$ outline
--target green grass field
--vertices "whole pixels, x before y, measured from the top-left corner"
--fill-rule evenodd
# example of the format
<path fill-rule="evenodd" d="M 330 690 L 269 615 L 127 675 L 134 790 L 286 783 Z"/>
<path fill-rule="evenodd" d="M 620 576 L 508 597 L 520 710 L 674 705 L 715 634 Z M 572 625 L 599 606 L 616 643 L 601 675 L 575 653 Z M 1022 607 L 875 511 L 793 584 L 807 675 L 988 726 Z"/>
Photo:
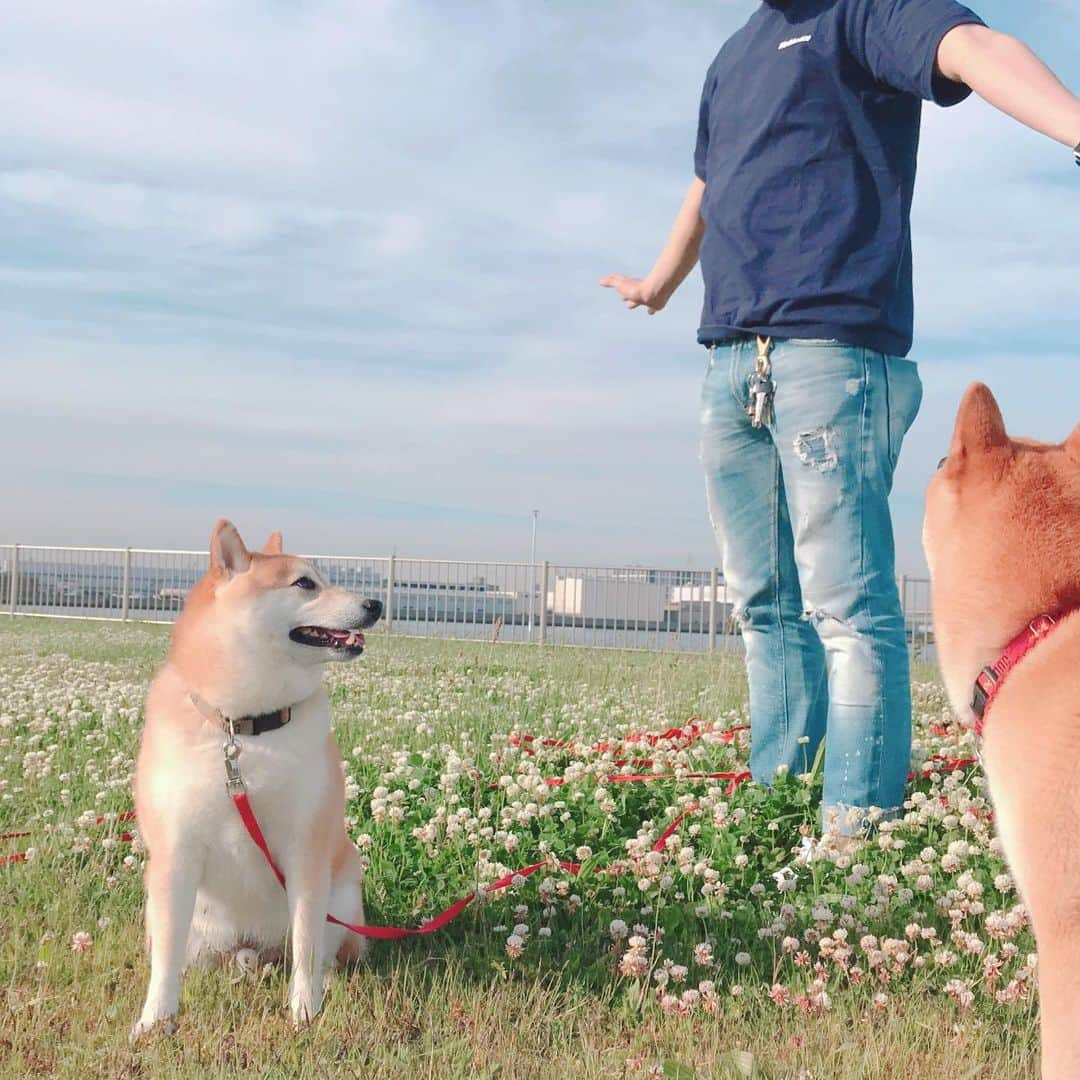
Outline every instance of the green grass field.
<path fill-rule="evenodd" d="M 127 810 L 145 687 L 166 652 L 169 628 L 1 617 L 0 622 L 0 832 L 31 828 L 33 836 L 4 840 L 0 856 L 30 850 L 28 861 L 0 867 L 0 1076 L 517 1077 L 1021 1078 L 1038 1074 L 1034 942 L 1000 855 L 977 768 L 935 773 L 932 755 L 968 757 L 971 738 L 950 726 L 944 696 L 928 671 L 917 676 L 915 782 L 905 818 L 853 855 L 835 852 L 807 863 L 794 858 L 804 834 L 815 831 L 820 782 L 812 765 L 767 789 L 677 777 L 630 784 L 610 780 L 619 771 L 677 773 L 737 770 L 746 757 L 745 739 L 718 734 L 746 720 L 744 673 L 731 658 L 419 641 L 372 635 L 366 657 L 328 672 L 349 791 L 348 827 L 368 861 L 368 920 L 410 926 L 505 872 L 550 857 L 583 863 L 576 878 L 553 866 L 473 906 L 452 926 L 430 937 L 374 946 L 367 967 L 335 976 L 320 1019 L 294 1034 L 284 1008 L 286 973 L 279 967 L 192 973 L 185 984 L 177 1034 L 127 1044 L 149 975 L 142 947 L 141 850 L 118 839 L 125 825 L 93 819 Z M 691 745 L 620 743 L 631 732 L 663 732 L 696 716 L 715 730 Z M 576 745 L 523 754 L 513 734 L 552 735 Z M 651 851 L 658 834 L 680 813 L 688 814 L 662 852 Z M 616 764 L 647 752 L 652 766 Z"/>

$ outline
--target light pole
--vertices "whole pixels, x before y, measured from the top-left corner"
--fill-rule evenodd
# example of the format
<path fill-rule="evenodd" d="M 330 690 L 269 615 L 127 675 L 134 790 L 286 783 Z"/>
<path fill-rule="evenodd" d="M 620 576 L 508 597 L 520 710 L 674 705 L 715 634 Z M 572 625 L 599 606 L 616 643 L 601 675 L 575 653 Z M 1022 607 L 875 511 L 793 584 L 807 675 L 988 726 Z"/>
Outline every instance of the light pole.
<path fill-rule="evenodd" d="M 537 509 L 533 509 L 532 514 L 532 530 L 531 547 L 530 562 L 535 564 L 536 558 L 536 546 L 537 524 L 540 511 Z"/>

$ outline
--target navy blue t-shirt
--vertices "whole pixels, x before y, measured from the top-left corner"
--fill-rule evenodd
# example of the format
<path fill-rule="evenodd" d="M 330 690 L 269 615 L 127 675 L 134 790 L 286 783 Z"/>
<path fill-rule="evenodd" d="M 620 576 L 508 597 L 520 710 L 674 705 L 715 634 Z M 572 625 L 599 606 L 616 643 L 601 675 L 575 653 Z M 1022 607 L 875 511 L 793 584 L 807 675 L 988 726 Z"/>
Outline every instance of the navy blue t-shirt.
<path fill-rule="evenodd" d="M 701 260 L 706 295 L 698 339 L 705 344 L 755 332 L 782 337 L 833 339 L 895 355 L 907 355 L 913 340 L 913 301 L 910 220 L 923 99 L 951 106 L 967 98 L 971 89 L 935 74 L 936 51 L 945 33 L 960 24 L 982 22 L 972 11 L 953 0 L 779 0 L 764 4 L 722 48 L 708 70 L 701 103 L 695 172 L 705 182 Z"/>

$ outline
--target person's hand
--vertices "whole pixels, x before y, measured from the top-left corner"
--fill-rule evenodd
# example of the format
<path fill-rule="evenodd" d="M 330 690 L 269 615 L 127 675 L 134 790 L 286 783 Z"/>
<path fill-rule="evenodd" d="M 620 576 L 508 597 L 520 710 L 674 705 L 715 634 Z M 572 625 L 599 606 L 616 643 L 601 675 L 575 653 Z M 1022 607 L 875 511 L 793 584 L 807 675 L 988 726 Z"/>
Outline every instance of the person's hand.
<path fill-rule="evenodd" d="M 601 279 L 599 283 L 603 287 L 616 289 L 628 310 L 642 306 L 646 307 L 650 316 L 663 309 L 669 297 L 664 296 L 649 283 L 647 279 L 636 279 L 627 277 L 621 274 L 611 274 Z"/>

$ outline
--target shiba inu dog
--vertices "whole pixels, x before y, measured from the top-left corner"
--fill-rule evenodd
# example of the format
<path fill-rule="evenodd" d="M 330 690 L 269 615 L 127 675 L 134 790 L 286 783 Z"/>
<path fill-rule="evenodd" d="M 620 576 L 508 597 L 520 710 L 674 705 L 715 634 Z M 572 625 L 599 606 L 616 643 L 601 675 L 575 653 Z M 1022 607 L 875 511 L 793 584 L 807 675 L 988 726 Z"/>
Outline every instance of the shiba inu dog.
<path fill-rule="evenodd" d="M 993 394 L 977 383 L 968 389 L 960 407 L 951 448 L 927 491 L 924 542 L 931 573 L 935 631 L 941 668 L 955 711 L 973 722 L 991 698 L 982 727 L 984 761 L 999 832 L 1012 873 L 1029 912 L 1039 948 L 1039 980 L 1044 1078 L 1080 1078 L 1080 1026 L 1075 1022 L 1080 980 L 1080 787 L 1071 780 L 1072 766 L 1080 757 L 1080 480 L 1080 426 L 1060 445 L 1009 437 Z"/>
<path fill-rule="evenodd" d="M 341 758 L 331 731 L 329 700 L 321 679 L 326 662 L 351 660 L 364 651 L 363 633 L 381 617 L 382 603 L 328 585 L 311 562 L 282 553 L 281 535 L 275 532 L 261 553 L 250 552 L 233 525 L 222 519 L 212 533 L 209 571 L 193 588 L 174 629 L 169 657 L 149 688 L 134 787 L 138 827 L 146 848 L 146 924 L 151 973 L 145 1005 L 131 1035 L 134 1039 L 164 1020 L 167 1028 L 178 1009 L 182 970 L 192 964 L 217 960 L 243 949 L 280 956 L 288 938 L 291 963 L 289 1006 L 296 1025 L 310 1020 L 321 1010 L 324 962 L 335 955 L 341 962 L 360 959 L 364 939 L 324 922 L 328 911 L 350 922 L 363 923 L 362 866 L 344 827 L 344 788 Z M 288 887 L 283 889 L 242 822 L 226 790 L 225 747 L 230 743 L 253 809 Z"/>

